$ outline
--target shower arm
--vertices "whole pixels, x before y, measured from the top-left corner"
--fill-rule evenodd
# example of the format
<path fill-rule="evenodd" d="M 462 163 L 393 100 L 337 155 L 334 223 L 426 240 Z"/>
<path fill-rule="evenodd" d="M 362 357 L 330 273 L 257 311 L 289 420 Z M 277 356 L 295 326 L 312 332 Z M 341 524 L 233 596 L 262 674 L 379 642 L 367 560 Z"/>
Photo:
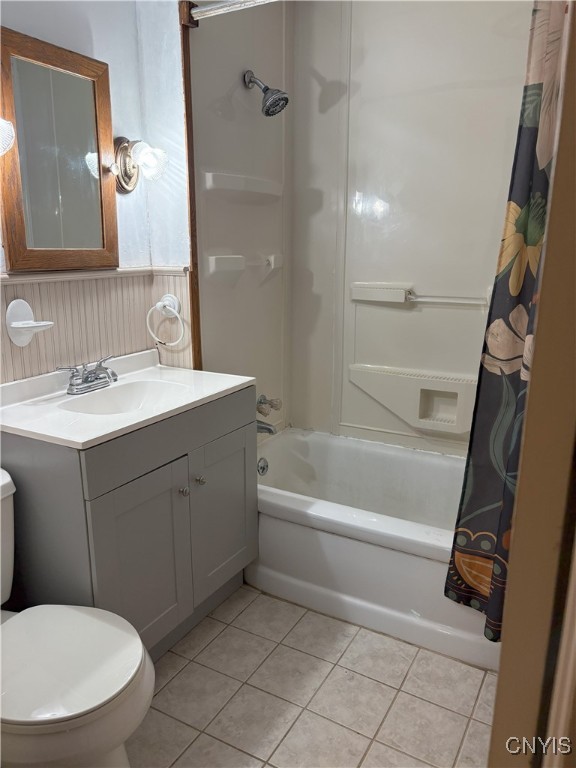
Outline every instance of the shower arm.
<path fill-rule="evenodd" d="M 252 71 L 247 71 L 244 77 L 244 81 L 247 88 L 253 88 L 256 84 L 263 93 L 268 90 L 269 90 L 269 86 L 265 85 L 260 79 L 256 77 Z"/>

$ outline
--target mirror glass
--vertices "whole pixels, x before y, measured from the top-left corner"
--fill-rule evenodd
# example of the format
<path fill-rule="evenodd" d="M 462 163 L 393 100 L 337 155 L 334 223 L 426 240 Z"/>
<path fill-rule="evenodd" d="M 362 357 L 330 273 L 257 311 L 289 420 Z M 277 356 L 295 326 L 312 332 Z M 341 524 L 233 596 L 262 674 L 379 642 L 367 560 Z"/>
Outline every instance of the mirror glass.
<path fill-rule="evenodd" d="M 94 81 L 90 79 L 11 55 L 11 64 L 19 157 L 21 172 L 26 244 L 29 249 L 95 249 L 103 247 L 104 240 L 101 209 L 101 197 Z"/>

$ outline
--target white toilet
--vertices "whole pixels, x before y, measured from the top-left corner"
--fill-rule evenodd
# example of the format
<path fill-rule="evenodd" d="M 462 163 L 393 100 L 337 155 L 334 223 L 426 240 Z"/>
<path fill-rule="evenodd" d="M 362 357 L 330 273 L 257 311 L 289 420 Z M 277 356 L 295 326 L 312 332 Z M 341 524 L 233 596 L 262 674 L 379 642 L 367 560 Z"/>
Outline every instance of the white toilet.
<path fill-rule="evenodd" d="M 58 605 L 41 605 L 16 613 L 2 612 L 1 640 L 2 646 L 2 682 L 1 743 L 3 768 L 35 766 L 45 768 L 68 766 L 75 768 L 123 768 L 130 767 L 124 744 L 140 724 L 149 709 L 154 689 L 154 666 L 137 632 L 126 620 L 112 613 L 94 608 Z M 13 532 L 13 494 L 16 488 L 7 472 L 0 470 L 1 512 L 2 604 L 9 598 L 12 583 L 14 537 Z"/>

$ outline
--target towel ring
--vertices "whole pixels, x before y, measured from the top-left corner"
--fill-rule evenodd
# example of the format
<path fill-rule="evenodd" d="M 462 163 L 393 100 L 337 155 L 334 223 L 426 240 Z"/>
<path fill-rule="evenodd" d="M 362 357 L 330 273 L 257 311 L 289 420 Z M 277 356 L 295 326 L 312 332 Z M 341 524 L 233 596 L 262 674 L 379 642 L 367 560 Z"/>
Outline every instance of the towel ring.
<path fill-rule="evenodd" d="M 180 301 L 174 296 L 170 294 L 165 294 L 161 300 L 151 307 L 146 316 L 146 323 L 147 329 L 152 338 L 158 343 L 164 346 L 170 347 L 178 345 L 182 341 L 185 332 L 185 328 L 183 320 L 180 314 Z M 155 310 L 159 311 L 163 315 L 177 318 L 180 324 L 181 331 L 177 341 L 167 342 L 160 340 L 152 330 L 150 324 L 150 319 L 152 314 Z"/>

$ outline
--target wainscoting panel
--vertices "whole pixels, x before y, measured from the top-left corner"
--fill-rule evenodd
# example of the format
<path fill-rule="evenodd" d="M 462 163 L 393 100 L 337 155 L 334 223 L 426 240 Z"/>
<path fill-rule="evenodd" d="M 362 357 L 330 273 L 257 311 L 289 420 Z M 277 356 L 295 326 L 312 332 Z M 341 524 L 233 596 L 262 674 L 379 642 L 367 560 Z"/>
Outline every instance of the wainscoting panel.
<path fill-rule="evenodd" d="M 6 382 L 54 371 L 57 366 L 72 365 L 95 360 L 109 354 L 117 356 L 136 352 L 156 346 L 146 330 L 146 312 L 165 293 L 174 293 L 181 300 L 186 332 L 181 343 L 173 349 L 159 346 L 161 363 L 183 367 L 192 367 L 188 274 L 183 272 L 171 274 L 158 273 L 148 270 L 138 274 L 96 276 L 92 274 L 72 279 L 54 280 L 54 276 L 33 280 L 9 278 L 1 286 L 2 312 L 1 345 L 2 362 L 1 381 Z M 53 328 L 37 334 L 26 348 L 17 347 L 8 338 L 5 320 L 6 306 L 16 298 L 24 299 L 31 305 L 37 320 L 52 320 L 55 324 Z M 162 320 L 158 325 L 154 324 L 158 336 L 169 341 L 175 338 L 177 321 Z"/>

